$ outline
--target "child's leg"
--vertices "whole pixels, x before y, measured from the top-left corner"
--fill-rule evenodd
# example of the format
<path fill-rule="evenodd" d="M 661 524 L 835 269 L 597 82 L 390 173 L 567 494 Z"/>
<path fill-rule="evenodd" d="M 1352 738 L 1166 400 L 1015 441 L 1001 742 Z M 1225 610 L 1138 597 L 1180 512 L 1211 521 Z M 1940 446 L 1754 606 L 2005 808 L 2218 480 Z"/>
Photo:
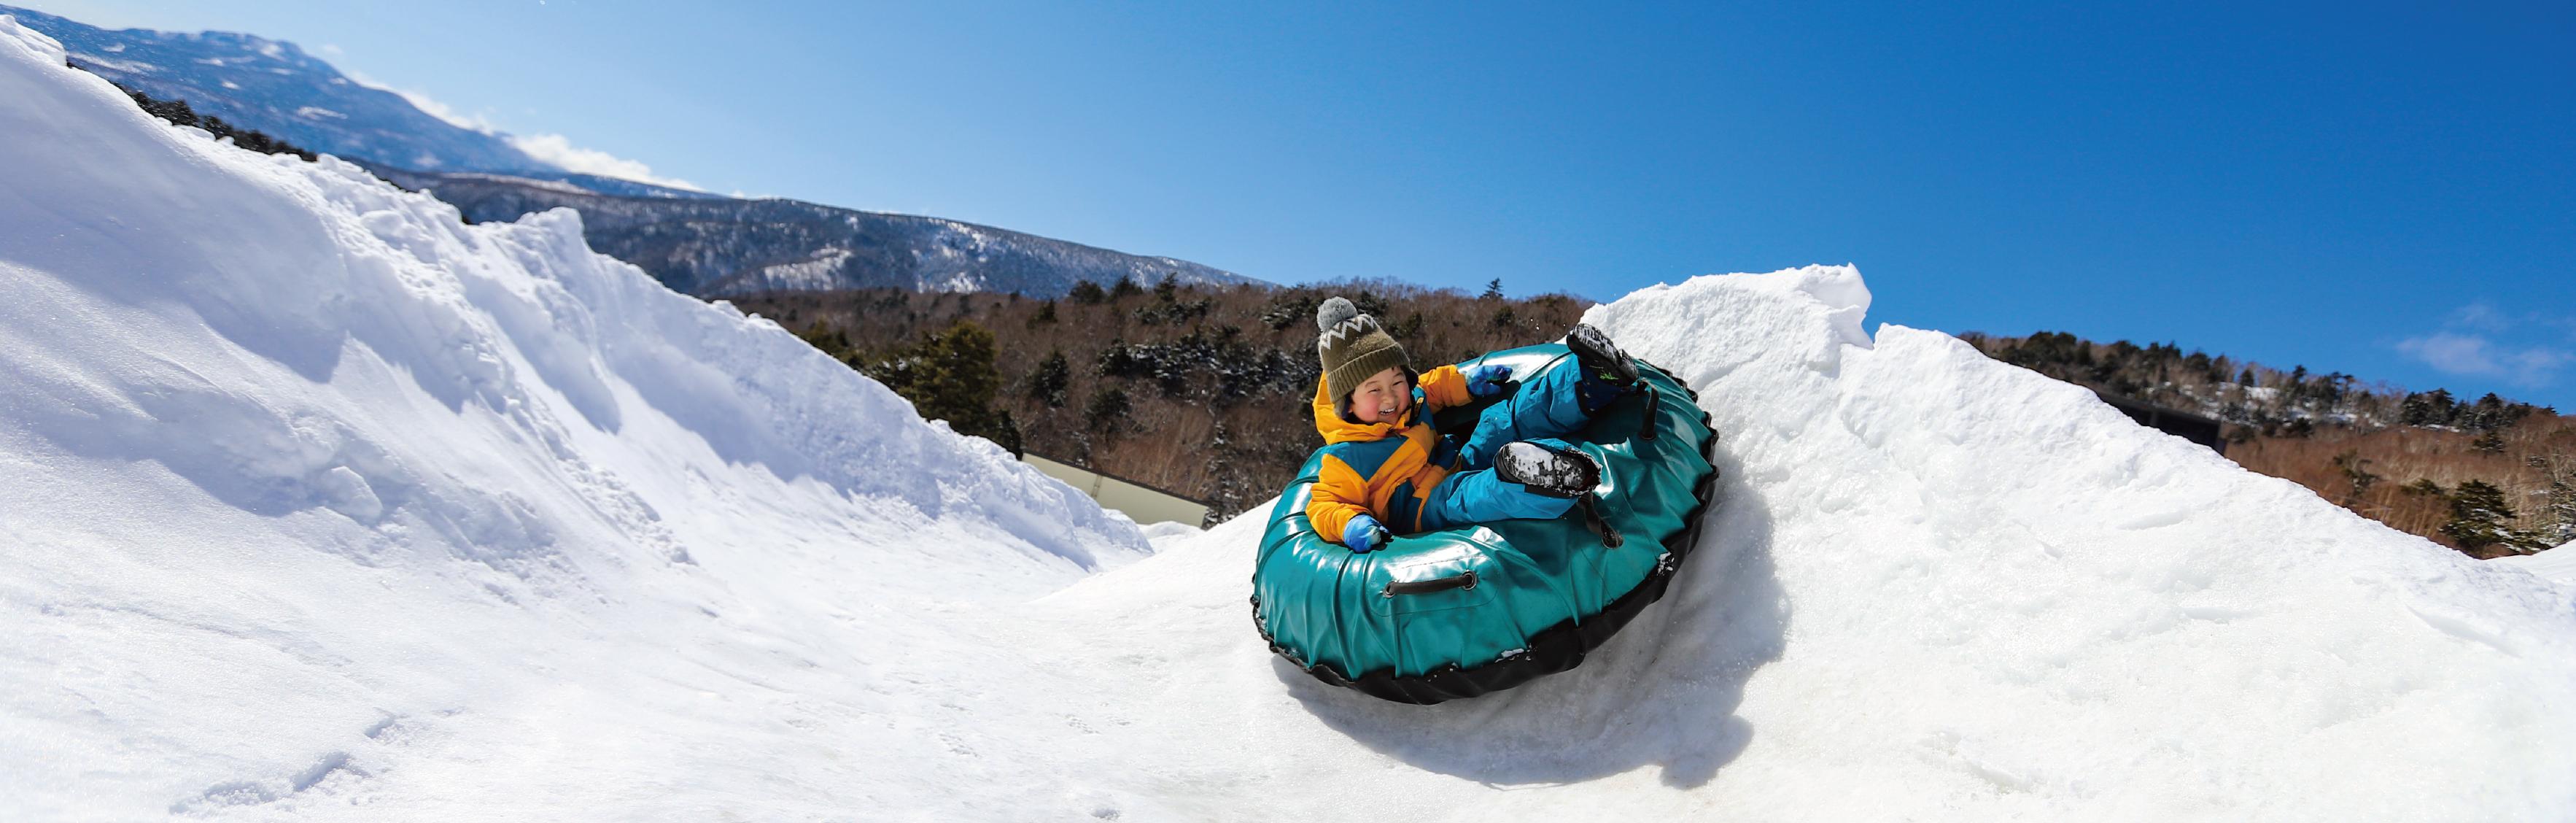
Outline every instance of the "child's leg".
<path fill-rule="evenodd" d="M 1481 522 L 1514 519 L 1553 519 L 1561 516 L 1576 503 L 1572 498 L 1542 494 L 1505 479 L 1494 468 L 1454 472 L 1436 486 L 1427 497 L 1421 519 L 1422 529 L 1429 530 L 1455 528 Z M 1539 441 L 1562 447 L 1564 441 Z"/>
<path fill-rule="evenodd" d="M 1599 329 L 1588 324 L 1578 324 L 1566 335 L 1565 342 L 1582 367 L 1584 378 L 1576 388 L 1586 409 L 1604 409 L 1619 397 L 1638 391 L 1639 375 L 1634 361 Z"/>
<path fill-rule="evenodd" d="M 1462 468 L 1480 469 L 1489 467 L 1495 453 L 1506 444 L 1517 441 L 1571 436 L 1589 424 L 1591 416 L 1584 411 L 1579 392 L 1583 369 L 1565 361 L 1526 381 L 1509 397 L 1486 408 L 1480 415 L 1476 428 L 1461 448 Z"/>
<path fill-rule="evenodd" d="M 1499 449 L 1510 442 L 1571 436 L 1588 425 L 1594 413 L 1624 397 L 1642 390 L 1635 361 L 1617 347 L 1602 331 L 1587 324 L 1578 324 L 1566 336 L 1570 362 L 1559 361 L 1534 378 L 1528 378 L 1508 400 L 1490 406 L 1481 414 L 1476 429 L 1461 447 L 1462 468 L 1474 469 L 1488 467 Z"/>

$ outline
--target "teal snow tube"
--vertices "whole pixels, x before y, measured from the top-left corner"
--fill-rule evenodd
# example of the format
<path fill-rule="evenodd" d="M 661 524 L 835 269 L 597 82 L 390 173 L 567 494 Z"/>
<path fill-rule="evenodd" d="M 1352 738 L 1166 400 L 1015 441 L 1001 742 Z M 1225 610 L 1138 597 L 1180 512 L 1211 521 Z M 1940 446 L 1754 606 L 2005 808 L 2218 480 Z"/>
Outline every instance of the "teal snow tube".
<path fill-rule="evenodd" d="M 1255 624 L 1274 652 L 1324 682 L 1399 702 L 1430 704 L 1509 688 L 1542 675 L 1571 669 L 1664 591 L 1671 576 L 1689 554 L 1718 479 L 1712 457 L 1717 438 L 1691 389 L 1660 369 L 1640 361 L 1640 372 L 1654 391 L 1624 398 L 1571 440 L 1606 469 L 1592 501 L 1555 520 L 1507 520 L 1399 537 L 1379 551 L 1359 555 L 1314 533 L 1305 512 L 1320 463 L 1311 458 L 1275 505 L 1256 560 L 1252 602 Z M 1496 352 L 1458 365 L 1464 370 L 1492 362 L 1510 365 L 1520 382 L 1548 368 L 1577 368 L 1565 345 L 1550 344 Z M 1443 411 L 1434 424 L 1445 432 L 1471 430 L 1479 406 Z"/>

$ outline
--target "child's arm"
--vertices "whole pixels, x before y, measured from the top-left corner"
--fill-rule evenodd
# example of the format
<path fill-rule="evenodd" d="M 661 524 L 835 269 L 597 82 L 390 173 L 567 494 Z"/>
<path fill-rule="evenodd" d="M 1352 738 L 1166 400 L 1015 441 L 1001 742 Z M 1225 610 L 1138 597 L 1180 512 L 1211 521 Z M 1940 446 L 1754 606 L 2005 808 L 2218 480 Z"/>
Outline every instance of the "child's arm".
<path fill-rule="evenodd" d="M 1349 522 L 1356 516 L 1369 513 L 1365 481 L 1357 472 L 1337 458 L 1327 455 L 1321 460 L 1318 479 L 1310 488 L 1310 499 L 1307 509 L 1310 525 L 1317 535 L 1329 542 L 1339 543 Z"/>
<path fill-rule="evenodd" d="M 1423 394 L 1426 415 L 1444 408 L 1468 404 L 1473 400 L 1467 377 L 1455 365 L 1443 365 L 1421 374 L 1419 381 Z"/>

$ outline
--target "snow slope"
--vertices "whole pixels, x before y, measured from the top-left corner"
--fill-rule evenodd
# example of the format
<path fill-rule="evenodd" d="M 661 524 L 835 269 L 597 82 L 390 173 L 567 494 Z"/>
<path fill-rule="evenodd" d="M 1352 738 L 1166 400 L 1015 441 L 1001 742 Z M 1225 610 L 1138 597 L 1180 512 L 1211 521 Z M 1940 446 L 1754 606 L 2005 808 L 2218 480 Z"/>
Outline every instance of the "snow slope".
<path fill-rule="evenodd" d="M 1341 818 L 1355 808 L 1436 819 L 1523 818 L 2306 820 L 2563 820 L 2575 813 L 2576 589 L 2477 561 L 2350 514 L 2287 482 L 2244 471 L 2208 450 L 2136 425 L 2083 390 L 1989 360 L 1948 335 L 1893 326 L 1863 332 L 1868 292 L 1850 268 L 1821 268 L 1700 279 L 1639 292 L 1589 314 L 1627 347 L 1692 382 L 1723 435 L 1721 508 L 1670 595 L 1580 669 L 1491 698 L 1426 708 L 1385 705 L 1318 687 L 1240 637 L 1241 587 L 1226 578 L 1245 567 L 1259 526 L 1241 520 L 1043 600 L 1092 624 L 1157 627 L 1151 641 L 1072 634 L 1066 659 L 1107 658 L 1123 647 L 1164 649 L 1109 677 L 1161 680 L 1122 710 L 1191 769 L 1155 791 L 1190 817 L 1241 814 L 1245 795 L 1264 798 L 1261 818 Z"/>
<path fill-rule="evenodd" d="M 2494 562 L 2520 568 L 2533 574 L 2576 586 L 2576 543 L 2571 543 L 2530 555 L 2497 558 Z"/>
<path fill-rule="evenodd" d="M 941 709 L 952 687 L 917 672 L 925 659 L 968 667 L 999 652 L 955 646 L 937 616 L 964 603 L 1025 599 L 1146 551 L 1137 527 L 989 445 L 922 422 L 904 401 L 766 323 L 671 292 L 634 268 L 588 252 L 569 211 L 508 225 L 464 226 L 451 207 L 383 185 L 350 165 L 243 153 L 150 119 L 100 79 L 66 68 L 54 43 L 0 19 L 0 266 L 0 605 L 0 819 L 129 819 L 175 813 L 334 811 L 382 820 L 364 801 L 428 817 L 713 815 L 710 797 L 753 797 L 724 807 L 760 818 L 808 808 L 791 792 L 722 789 L 896 777 L 926 752 L 976 744 L 987 733 Z M 901 779 L 880 790 L 886 805 L 929 808 L 937 787 Z M 895 729 L 911 741 L 841 749 Z"/>
<path fill-rule="evenodd" d="M 1324 687 L 1270 656 L 1251 629 L 1245 596 L 1258 516 L 1195 533 L 1146 535 L 978 441 L 956 437 L 770 324 L 666 291 L 633 268 L 587 252 L 568 211 L 480 226 L 342 165 L 249 155 L 148 119 L 40 36 L 0 23 L 0 286 L 0 819 L 1115 819 L 1612 819 L 2567 820 L 2576 801 L 2576 586 L 2443 551 L 2131 422 L 2079 389 L 1991 361 L 1941 333 L 1863 324 L 1869 292 L 1849 267 L 1701 278 L 1596 307 L 1589 319 L 1696 386 L 1722 433 L 1723 500 L 1672 591 L 1580 669 L 1489 698 L 1412 708 Z"/>

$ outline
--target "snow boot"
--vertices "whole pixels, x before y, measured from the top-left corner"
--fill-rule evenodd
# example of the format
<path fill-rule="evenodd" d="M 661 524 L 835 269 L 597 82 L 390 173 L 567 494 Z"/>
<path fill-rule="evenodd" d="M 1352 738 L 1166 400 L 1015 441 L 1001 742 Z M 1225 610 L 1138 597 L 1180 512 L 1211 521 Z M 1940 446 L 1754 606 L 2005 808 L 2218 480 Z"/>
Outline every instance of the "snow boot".
<path fill-rule="evenodd" d="M 1578 324 L 1565 336 L 1565 343 L 1577 358 L 1582 371 L 1577 386 L 1578 403 L 1586 414 L 1596 413 L 1626 395 L 1637 393 L 1643 386 L 1635 362 L 1598 329 L 1588 324 Z"/>
<path fill-rule="evenodd" d="M 1555 448 L 1534 442 L 1522 441 L 1506 445 L 1496 457 L 1494 471 L 1504 480 L 1522 485 L 1534 495 L 1575 500 L 1575 508 L 1583 513 L 1586 527 L 1599 537 L 1607 547 L 1616 549 L 1623 545 L 1624 537 L 1599 510 L 1599 498 L 1593 491 L 1601 480 L 1601 465 L 1587 453 L 1568 448 Z"/>
<path fill-rule="evenodd" d="M 1578 450 L 1553 448 L 1538 443 L 1522 441 L 1505 445 L 1495 459 L 1495 469 L 1503 480 L 1522 485 L 1535 494 L 1562 499 L 1576 498 L 1589 494 L 1600 482 L 1600 467 L 1591 457 Z"/>

